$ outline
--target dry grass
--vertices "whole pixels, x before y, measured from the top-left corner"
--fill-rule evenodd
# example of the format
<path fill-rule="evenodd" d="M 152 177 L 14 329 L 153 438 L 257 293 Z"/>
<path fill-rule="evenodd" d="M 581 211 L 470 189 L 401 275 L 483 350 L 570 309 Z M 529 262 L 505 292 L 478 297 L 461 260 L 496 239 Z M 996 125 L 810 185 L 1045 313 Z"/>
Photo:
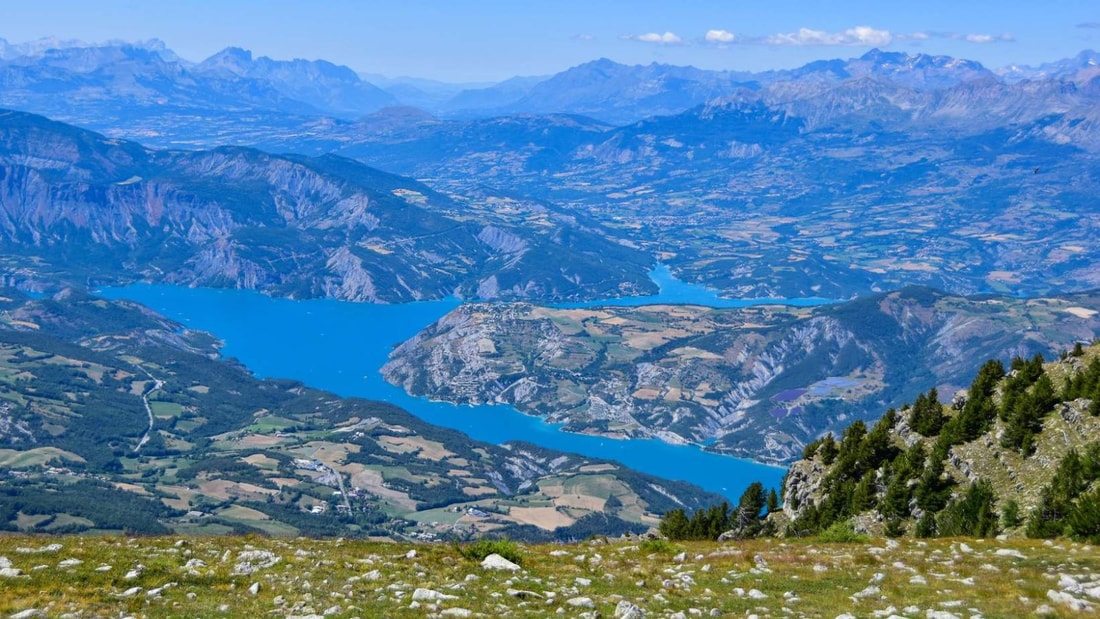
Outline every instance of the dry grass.
<path fill-rule="evenodd" d="M 335 617 L 422 617 L 458 607 L 486 617 L 554 615 L 559 607 L 572 617 L 587 609 L 568 604 L 573 598 L 588 598 L 603 617 L 610 617 L 621 600 L 638 605 L 654 618 L 676 613 L 730 616 L 834 617 L 847 611 L 858 617 L 897 615 L 923 618 L 931 609 L 958 616 L 1009 617 L 1034 616 L 1038 609 L 1052 616 L 1080 616 L 1063 603 L 1048 599 L 1048 590 L 1060 591 L 1059 579 L 1064 575 L 1089 579 L 1100 571 L 1100 555 L 1095 548 L 1065 542 L 945 540 L 827 544 L 804 541 L 765 540 L 734 544 L 623 541 L 522 547 L 523 572 L 485 571 L 451 545 L 243 538 L 130 538 L 108 537 L 54 538 L 0 537 L 0 554 L 24 575 L 0 580 L 0 616 L 37 608 L 52 616 L 75 612 L 84 617 L 129 614 L 149 617 L 329 615 Z M 411 601 L 416 588 L 431 589 L 454 599 Z M 250 575 L 241 552 L 271 552 L 267 560 L 254 558 Z M 27 553 L 19 550 L 39 550 L 55 541 L 62 549 Z M 518 597 L 517 589 L 534 594 Z"/>

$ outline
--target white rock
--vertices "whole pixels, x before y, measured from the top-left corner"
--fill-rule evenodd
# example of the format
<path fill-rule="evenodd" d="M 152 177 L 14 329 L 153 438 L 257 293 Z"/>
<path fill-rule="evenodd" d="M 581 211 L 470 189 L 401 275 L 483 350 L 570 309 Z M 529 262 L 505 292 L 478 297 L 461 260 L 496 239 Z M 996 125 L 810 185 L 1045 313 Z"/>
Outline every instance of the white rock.
<path fill-rule="evenodd" d="M 75 558 L 69 558 L 71 559 L 66 559 L 59 562 L 58 567 L 61 568 L 74 567 L 83 564 L 83 561 Z"/>
<path fill-rule="evenodd" d="M 520 566 L 506 559 L 498 554 L 494 553 L 487 556 L 481 563 L 481 567 L 484 569 L 489 569 L 513 571 L 517 571 L 521 569 Z"/>
<path fill-rule="evenodd" d="M 961 617 L 952 613 L 946 611 L 942 611 L 930 609 L 926 611 L 926 619 L 961 619 Z"/>
<path fill-rule="evenodd" d="M 925 577 L 920 575 L 914 575 L 909 579 L 909 583 L 915 585 L 928 585 L 927 581 Z"/>
<path fill-rule="evenodd" d="M 18 577 L 22 575 L 22 570 L 14 568 L 8 567 L 0 568 L 0 578 L 13 578 Z"/>
<path fill-rule="evenodd" d="M 248 590 L 249 594 L 256 596 L 260 592 L 261 586 L 259 582 L 253 582 Z"/>
<path fill-rule="evenodd" d="M 999 548 L 993 553 L 997 556 L 1011 557 L 1021 559 L 1026 559 L 1026 556 L 1014 549 Z"/>
<path fill-rule="evenodd" d="M 754 588 L 749 590 L 747 595 L 751 599 L 764 599 L 768 597 L 766 594 Z"/>
<path fill-rule="evenodd" d="M 566 603 L 571 606 L 579 608 L 595 608 L 595 603 L 590 597 L 575 597 L 567 600 Z"/>
<path fill-rule="evenodd" d="M 38 609 L 27 609 L 10 615 L 9 619 L 28 619 L 39 618 L 48 616 L 46 612 Z"/>
<path fill-rule="evenodd" d="M 870 585 L 862 590 L 850 596 L 855 599 L 861 599 L 878 595 L 880 592 L 880 588 L 874 585 Z"/>
<path fill-rule="evenodd" d="M 440 601 L 457 599 L 457 596 L 445 594 L 431 589 L 423 588 L 416 588 L 412 595 L 412 601 Z"/>
<path fill-rule="evenodd" d="M 450 608 L 442 610 L 439 614 L 442 616 L 457 617 L 471 617 L 473 613 L 469 610 L 464 608 Z"/>
<path fill-rule="evenodd" d="M 575 582 L 577 586 L 582 586 L 586 587 L 591 585 L 591 579 L 580 577 L 576 577 Z"/>
<path fill-rule="evenodd" d="M 18 547 L 15 552 L 22 554 L 47 553 L 60 551 L 63 547 L 63 545 L 59 543 L 54 543 L 38 548 Z"/>
<path fill-rule="evenodd" d="M 616 607 L 613 616 L 616 619 L 643 619 L 645 615 L 644 611 L 636 605 L 626 600 L 621 600 Z"/>
<path fill-rule="evenodd" d="M 836 619 L 857 619 L 856 616 L 850 613 L 844 613 L 842 614 L 837 616 Z"/>
<path fill-rule="evenodd" d="M 11 561 L 6 557 L 0 555 L 0 569 L 4 568 L 8 568 L 12 567 Z"/>
<path fill-rule="evenodd" d="M 118 593 L 118 597 L 125 598 L 133 597 L 142 591 L 142 587 L 132 587 L 119 594 Z"/>
<path fill-rule="evenodd" d="M 1047 597 L 1053 602 L 1065 605 L 1074 610 L 1081 611 L 1091 611 L 1093 607 L 1089 602 L 1079 599 L 1068 593 L 1062 591 L 1048 590 Z"/>
<path fill-rule="evenodd" d="M 405 554 L 405 558 L 408 559 L 413 559 L 417 557 L 417 552 L 415 549 L 411 549 Z"/>

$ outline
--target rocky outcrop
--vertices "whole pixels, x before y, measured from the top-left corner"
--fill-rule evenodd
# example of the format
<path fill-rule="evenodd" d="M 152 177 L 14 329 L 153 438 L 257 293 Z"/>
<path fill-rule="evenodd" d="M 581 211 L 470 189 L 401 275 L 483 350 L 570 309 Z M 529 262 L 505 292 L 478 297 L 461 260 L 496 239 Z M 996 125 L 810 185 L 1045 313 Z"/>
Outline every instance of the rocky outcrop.
<path fill-rule="evenodd" d="M 1043 301 L 1048 310 L 1039 318 L 1028 301 L 953 297 L 922 288 L 908 290 L 815 309 L 764 307 L 729 310 L 682 307 L 552 309 L 523 304 L 461 306 L 395 349 L 383 370 L 384 378 L 413 394 L 470 404 L 506 403 L 572 430 L 621 437 L 653 437 L 677 443 L 707 443 L 710 449 L 761 461 L 783 463 L 798 459 L 804 446 L 827 430 L 838 431 L 856 418 L 873 419 L 884 410 L 934 386 L 948 394 L 969 379 L 974 367 L 987 359 L 1064 349 L 1066 332 L 1084 340 L 1100 335 L 1100 317 L 1068 308 L 1100 305 L 1095 296 Z M 1021 339 L 1007 325 L 1019 323 L 1032 327 Z M 903 440 L 912 445 L 914 434 L 906 429 Z"/>

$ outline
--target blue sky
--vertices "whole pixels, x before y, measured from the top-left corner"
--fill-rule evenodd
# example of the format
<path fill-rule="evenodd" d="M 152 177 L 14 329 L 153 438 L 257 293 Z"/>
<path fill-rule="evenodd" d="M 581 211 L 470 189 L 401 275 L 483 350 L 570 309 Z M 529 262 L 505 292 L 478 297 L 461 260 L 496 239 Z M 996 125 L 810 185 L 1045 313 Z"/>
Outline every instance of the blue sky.
<path fill-rule="evenodd" d="M 262 2 L 195 0 L 37 0 L 33 2 L 4 2 L 0 37 L 15 43 L 51 36 L 88 41 L 161 39 L 184 58 L 197 61 L 233 44 L 273 58 L 323 58 L 365 72 L 433 78 L 448 81 L 494 81 L 514 75 L 546 75 L 602 56 L 628 64 L 667 63 L 714 69 L 756 70 L 793 67 L 816 59 L 858 56 L 872 47 L 901 51 L 944 54 L 977 60 L 991 67 L 1040 63 L 1071 56 L 1086 48 L 1100 48 L 1100 0 L 1008 0 L 834 1 L 806 0 L 698 0 L 613 2 L 597 0 L 493 0 L 471 1 L 273 0 Z"/>

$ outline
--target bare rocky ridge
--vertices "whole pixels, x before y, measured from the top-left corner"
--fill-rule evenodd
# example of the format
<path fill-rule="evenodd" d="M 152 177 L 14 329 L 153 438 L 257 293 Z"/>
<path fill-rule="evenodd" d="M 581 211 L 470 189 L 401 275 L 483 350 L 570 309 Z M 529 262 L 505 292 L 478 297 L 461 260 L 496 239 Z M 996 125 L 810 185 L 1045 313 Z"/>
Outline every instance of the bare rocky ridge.
<path fill-rule="evenodd" d="M 1091 398 L 1083 397 L 1059 403 L 1043 417 L 1041 426 L 1034 435 L 1033 451 L 1022 451 L 1003 443 L 1010 425 L 1004 416 L 994 417 L 988 430 L 974 438 L 949 447 L 943 460 L 943 480 L 951 490 L 951 498 L 959 498 L 976 482 L 988 483 L 995 497 L 995 503 L 999 510 L 1010 502 L 1017 504 L 1021 518 L 1019 523 L 1005 525 L 1005 533 L 1015 535 L 1023 534 L 1023 522 L 1040 503 L 1043 489 L 1052 484 L 1062 461 L 1071 450 L 1083 455 L 1100 440 L 1100 417 L 1090 414 Z M 793 522 L 815 509 L 822 509 L 836 489 L 835 473 L 840 458 L 819 448 L 791 465 L 784 485 L 783 508 L 778 520 L 783 523 Z M 878 506 L 853 515 L 851 521 L 857 531 L 881 535 L 888 519 L 881 509 L 888 484 L 893 483 L 887 466 L 872 470 L 874 501 Z M 923 436 L 913 429 L 912 408 L 904 407 L 897 414 L 896 421 L 887 434 L 887 443 L 902 452 L 919 445 L 929 454 L 934 454 L 938 436 Z M 1068 377 L 1076 376 L 1100 356 L 1100 344 L 1084 348 L 1080 356 L 1068 355 L 1057 361 L 1044 364 L 1043 370 L 1058 390 Z M 909 499 L 900 517 L 904 522 L 924 515 L 918 499 Z M 993 401 L 1000 407 L 1004 401 L 1005 384 L 1002 380 L 993 393 Z M 958 415 L 968 396 L 961 391 L 948 415 Z"/>

